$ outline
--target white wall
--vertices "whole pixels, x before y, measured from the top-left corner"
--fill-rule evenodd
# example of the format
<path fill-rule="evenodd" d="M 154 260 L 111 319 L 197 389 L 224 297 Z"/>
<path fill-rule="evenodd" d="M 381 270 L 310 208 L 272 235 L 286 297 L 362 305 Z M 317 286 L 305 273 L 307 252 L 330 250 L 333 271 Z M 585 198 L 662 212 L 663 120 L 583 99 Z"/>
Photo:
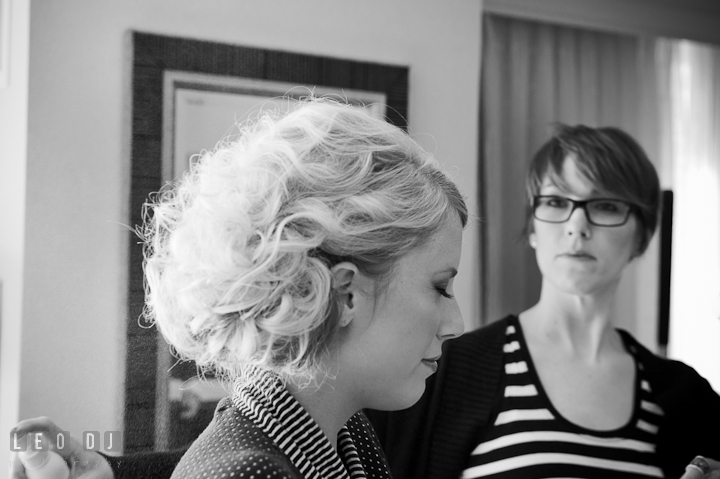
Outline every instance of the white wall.
<path fill-rule="evenodd" d="M 23 264 L 25 245 L 25 214 L 27 146 L 28 76 L 30 9 L 30 0 L 14 0 L 8 22 L 0 22 L 3 27 L 12 26 L 9 30 L 0 29 L 0 35 L 5 34 L 0 40 L 0 46 L 9 40 L 13 53 L 9 58 L 6 85 L 0 89 L 0 398 L 0 474 L 4 474 L 6 469 L 5 458 L 10 447 L 9 431 L 17 421 L 19 406 L 21 329 L 23 310 Z"/>
<path fill-rule="evenodd" d="M 112 0 L 76 0 L 50 1 L 34 0 L 31 9 L 28 149 L 24 292 L 13 292 L 13 302 L 24 293 L 19 417 L 47 415 L 76 435 L 85 430 L 113 430 L 122 426 L 127 233 L 121 223 L 128 221 L 130 122 L 130 30 L 134 30 L 275 49 L 410 66 L 409 116 L 412 133 L 449 168 L 463 172 L 455 177 L 475 213 L 480 45 L 481 0 L 368 0 L 360 2 L 329 0 Z M 456 293 L 467 321 L 476 321 L 475 293 L 478 289 L 476 227 L 466 232 L 461 271 L 456 283 Z"/>

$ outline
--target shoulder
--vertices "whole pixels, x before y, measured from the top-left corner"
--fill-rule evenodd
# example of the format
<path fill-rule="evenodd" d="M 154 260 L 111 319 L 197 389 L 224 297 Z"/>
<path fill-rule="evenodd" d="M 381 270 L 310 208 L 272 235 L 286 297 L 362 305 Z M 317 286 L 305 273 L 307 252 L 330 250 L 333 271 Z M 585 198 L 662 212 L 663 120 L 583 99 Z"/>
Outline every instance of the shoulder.
<path fill-rule="evenodd" d="M 498 337 L 503 338 L 507 329 L 516 318 L 513 314 L 492 322 L 479 328 L 468 332 L 455 339 L 448 341 L 454 345 L 466 344 L 470 343 L 471 344 L 488 341 L 488 340 L 492 341 L 498 338 Z"/>
<path fill-rule="evenodd" d="M 366 416 L 364 411 L 361 411 L 350 418 L 346 425 L 349 433 L 355 445 L 359 458 L 368 477 L 378 477 L 376 478 L 389 477 L 390 468 L 379 439 L 370 421 Z"/>
<path fill-rule="evenodd" d="M 484 351 L 483 348 L 491 348 L 496 349 L 504 343 L 507 329 L 517 317 L 509 315 L 472 331 L 466 333 L 455 339 L 447 341 L 445 345 L 448 352 L 452 351 L 453 353 L 460 354 L 464 352 L 469 353 L 489 353 L 492 351 Z"/>
<path fill-rule="evenodd" d="M 349 433 L 356 445 L 358 452 L 361 456 L 376 456 L 384 458 L 383 450 L 373 425 L 366 414 L 373 414 L 373 411 L 368 410 L 364 410 L 357 413 L 350 418 L 346 424 Z"/>
<path fill-rule="evenodd" d="M 515 320 L 515 316 L 508 316 L 446 342 L 443 348 L 443 355 L 440 361 L 440 367 L 435 379 L 444 396 L 466 395 L 470 391 L 482 391 L 489 395 L 496 391 L 501 376 L 503 372 L 503 346 L 506 340 L 506 332 L 508 328 Z"/>
<path fill-rule="evenodd" d="M 631 334 L 624 330 L 618 328 L 618 331 L 625 341 L 628 346 L 633 349 L 635 353 L 641 361 L 649 378 L 653 384 L 656 394 L 663 394 L 675 389 L 681 388 L 687 392 L 687 388 L 705 387 L 709 387 L 709 383 L 692 367 L 680 361 L 659 356 L 648 349 L 633 337 Z"/>
<path fill-rule="evenodd" d="M 172 479 L 210 479 L 232 477 L 254 477 L 258 479 L 268 478 L 279 479 L 298 479 L 303 477 L 285 457 L 263 449 L 243 449 L 234 451 L 216 451 L 206 456 L 194 455 L 190 449 L 186 455 L 187 459 L 182 459 L 172 475 Z"/>
<path fill-rule="evenodd" d="M 263 431 L 233 407 L 230 402 L 226 401 L 220 405 L 210 425 L 191 446 L 183 457 L 173 473 L 173 479 L 228 477 L 236 475 L 243 477 L 290 479 L 302 477 L 289 460 Z"/>
<path fill-rule="evenodd" d="M 707 431 L 720 431 L 720 397 L 706 380 L 692 367 L 680 361 L 660 357 L 646 348 L 625 331 L 619 330 L 627 345 L 633 349 L 644 369 L 644 374 L 649 383 L 654 400 L 664 412 L 657 440 L 657 453 L 660 458 L 666 477 L 680 477 L 684 471 L 684 466 L 696 455 L 706 455 L 712 457 L 720 448 L 720 436 L 707 435 Z"/>
<path fill-rule="evenodd" d="M 376 440 L 375 431 L 364 409 L 354 415 L 347 421 L 346 426 L 348 430 L 353 438 L 368 438 L 372 440 Z"/>
<path fill-rule="evenodd" d="M 619 330 L 628 345 L 634 349 L 644 368 L 645 375 L 649 382 L 655 399 L 665 412 L 668 420 L 672 421 L 677 418 L 689 418 L 695 416 L 702 417 L 703 422 L 720 427 L 720 397 L 705 378 L 700 375 L 694 368 L 680 361 L 658 356 L 646 348 L 625 331 Z"/>

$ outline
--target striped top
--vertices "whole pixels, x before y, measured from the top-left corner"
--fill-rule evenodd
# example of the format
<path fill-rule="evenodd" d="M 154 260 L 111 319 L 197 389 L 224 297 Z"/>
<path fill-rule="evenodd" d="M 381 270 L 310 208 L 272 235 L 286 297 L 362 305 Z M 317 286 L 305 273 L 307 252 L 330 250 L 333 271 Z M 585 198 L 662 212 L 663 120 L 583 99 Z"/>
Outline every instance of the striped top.
<path fill-rule="evenodd" d="M 583 428 L 563 418 L 552 405 L 540 382 L 527 348 L 518 319 L 514 316 L 508 323 L 504 348 L 504 362 L 505 374 L 501 382 L 502 397 L 489 421 L 494 425 L 480 431 L 475 447 L 462 474 L 463 479 L 481 478 L 514 479 L 527 478 L 636 478 L 663 477 L 655 452 L 658 431 L 664 411 L 654 402 L 650 383 L 644 377 L 643 368 L 632 346 L 625 344 L 636 363 L 635 404 L 631 420 L 623 427 L 610 431 L 597 431 Z"/>
<path fill-rule="evenodd" d="M 318 425 L 297 400 L 290 394 L 276 375 L 266 372 L 258 373 L 258 380 L 245 385 L 237 384 L 233 401 L 238 410 L 260 427 L 280 448 L 297 468 L 304 478 L 325 479 L 365 479 L 366 476 L 354 442 L 346 425 L 339 431 L 337 439 L 338 452 L 333 447 Z"/>
<path fill-rule="evenodd" d="M 172 479 L 219 479 L 223 478 L 260 479 L 390 479 L 389 468 L 369 422 L 362 412 L 353 415 L 337 435 L 337 448 L 333 447 L 316 422 L 284 386 L 277 375 L 255 369 L 253 380 L 244 384 L 237 383 L 232 397 L 223 399 L 219 404 L 212 422 L 185 454 L 174 471 Z"/>

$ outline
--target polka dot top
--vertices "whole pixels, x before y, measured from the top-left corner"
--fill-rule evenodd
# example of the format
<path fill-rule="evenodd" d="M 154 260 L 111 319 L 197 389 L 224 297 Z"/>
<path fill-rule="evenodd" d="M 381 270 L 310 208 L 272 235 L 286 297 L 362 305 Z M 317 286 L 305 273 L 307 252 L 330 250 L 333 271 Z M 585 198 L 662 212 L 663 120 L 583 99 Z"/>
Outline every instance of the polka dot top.
<path fill-rule="evenodd" d="M 260 371 L 255 382 L 236 385 L 234 394 L 219 403 L 212 421 L 184 455 L 174 471 L 171 479 L 214 478 L 253 479 L 362 479 L 366 478 L 391 479 L 389 468 L 376 436 L 369 422 L 362 412 L 354 415 L 338 433 L 337 448 L 333 448 L 317 424 L 287 390 L 276 375 Z"/>

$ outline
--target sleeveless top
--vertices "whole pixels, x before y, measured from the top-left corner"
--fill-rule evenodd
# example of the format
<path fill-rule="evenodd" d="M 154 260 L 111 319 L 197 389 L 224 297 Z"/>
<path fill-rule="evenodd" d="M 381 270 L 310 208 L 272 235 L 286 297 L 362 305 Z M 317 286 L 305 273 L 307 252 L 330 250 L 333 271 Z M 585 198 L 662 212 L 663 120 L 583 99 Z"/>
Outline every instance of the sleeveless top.
<path fill-rule="evenodd" d="M 643 367 L 632 345 L 624 344 L 636 363 L 634 406 L 631 419 L 622 428 L 606 431 L 586 429 L 567 420 L 554 408 L 542 386 L 527 348 L 518 317 L 511 317 L 508 323 L 504 348 L 504 376 L 501 381 L 501 395 L 490 418 L 491 426 L 480 431 L 461 478 L 465 479 L 480 478 L 506 479 L 511 478 L 637 478 L 664 477 L 656 453 L 657 435 L 664 412 L 654 401 L 651 385 L 644 376 Z"/>

